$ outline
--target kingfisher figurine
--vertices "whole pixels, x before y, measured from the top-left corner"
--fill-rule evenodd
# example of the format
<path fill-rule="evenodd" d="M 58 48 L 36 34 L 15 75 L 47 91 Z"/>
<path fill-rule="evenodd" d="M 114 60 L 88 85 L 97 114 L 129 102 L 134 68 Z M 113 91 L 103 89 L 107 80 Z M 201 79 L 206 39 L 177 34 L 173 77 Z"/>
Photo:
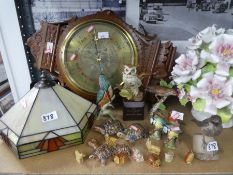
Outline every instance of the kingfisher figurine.
<path fill-rule="evenodd" d="M 102 73 L 100 73 L 99 78 L 99 89 L 97 93 L 96 103 L 97 103 L 99 108 L 100 108 L 99 116 L 110 116 L 113 120 L 114 118 L 112 111 L 113 105 L 110 103 L 114 100 L 115 96 L 113 92 L 113 91 L 112 87 L 108 81 L 106 76 Z"/>

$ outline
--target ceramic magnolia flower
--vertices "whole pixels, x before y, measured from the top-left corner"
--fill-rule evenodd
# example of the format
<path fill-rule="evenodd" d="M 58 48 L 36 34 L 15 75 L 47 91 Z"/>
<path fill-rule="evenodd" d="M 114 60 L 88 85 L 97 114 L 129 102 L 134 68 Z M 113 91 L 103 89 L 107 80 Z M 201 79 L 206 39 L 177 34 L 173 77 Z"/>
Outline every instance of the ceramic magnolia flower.
<path fill-rule="evenodd" d="M 207 73 L 209 74 L 203 75 L 203 79 L 202 79 L 197 83 L 196 87 L 192 86 L 191 87 L 190 94 L 193 98 L 194 102 L 197 98 L 201 99 L 205 99 L 205 104 L 204 111 L 216 115 L 218 109 L 221 109 L 229 105 L 233 102 L 232 93 L 233 93 L 232 86 L 232 82 L 224 77 L 219 76 L 212 73 Z"/>
<path fill-rule="evenodd" d="M 191 44 L 187 47 L 190 49 L 197 49 L 201 47 L 203 43 L 204 44 L 207 44 L 211 42 L 217 35 L 222 34 L 225 32 L 225 29 L 223 28 L 216 29 L 216 25 L 212 25 L 214 26 L 208 27 L 206 28 L 197 34 L 197 36 L 193 37 L 188 40 L 190 43 Z"/>
<path fill-rule="evenodd" d="M 201 39 L 200 39 L 196 36 L 197 37 L 193 37 L 189 39 L 188 40 L 190 44 L 189 44 L 188 48 L 194 50 L 200 48 L 202 44 L 203 43 Z"/>
<path fill-rule="evenodd" d="M 202 112 L 207 112 L 211 114 L 216 114 L 220 116 L 223 123 L 228 123 L 233 115 L 233 43 L 233 29 L 226 30 L 222 28 L 217 29 L 215 25 L 208 27 L 189 40 L 190 45 L 187 48 L 187 52 L 179 57 L 176 61 L 176 64 L 173 68 L 172 75 L 173 81 L 177 86 L 179 94 L 178 95 L 180 103 L 184 105 L 191 100 L 193 107 L 194 110 Z"/>
<path fill-rule="evenodd" d="M 198 33 L 197 37 L 198 39 L 204 41 L 202 42 L 208 43 L 212 41 L 212 38 L 216 36 L 216 30 L 217 32 L 216 27 L 216 25 L 213 25 L 213 26 L 205 28 L 205 29 Z"/>
<path fill-rule="evenodd" d="M 198 62 L 198 58 L 195 52 L 196 51 L 188 51 L 186 55 L 182 54 L 179 58 L 177 58 L 175 62 L 177 63 L 173 68 L 172 74 L 174 82 L 177 83 L 185 83 L 192 79 L 192 80 L 196 80 L 201 74 L 201 70 L 197 70 Z"/>
<path fill-rule="evenodd" d="M 228 76 L 229 74 L 229 70 L 231 65 L 233 65 L 233 35 L 222 34 L 218 36 L 217 36 L 209 46 L 208 49 L 208 51 L 203 50 L 201 53 L 201 57 L 212 63 L 216 63 L 216 74 L 218 74 L 224 76 Z"/>

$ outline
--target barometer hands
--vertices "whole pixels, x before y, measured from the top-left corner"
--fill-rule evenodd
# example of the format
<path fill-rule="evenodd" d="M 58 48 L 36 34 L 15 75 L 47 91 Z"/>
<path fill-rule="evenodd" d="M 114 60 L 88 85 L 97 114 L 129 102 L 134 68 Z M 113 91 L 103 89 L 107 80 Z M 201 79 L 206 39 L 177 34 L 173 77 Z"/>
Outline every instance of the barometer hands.
<path fill-rule="evenodd" d="M 101 73 L 103 70 L 103 68 L 101 64 L 102 59 L 98 48 L 98 39 L 99 41 L 97 34 L 96 35 L 96 30 L 94 27 L 93 34 L 93 39 L 95 44 L 95 48 L 97 56 L 97 58 L 96 59 L 99 65 L 100 71 Z"/>

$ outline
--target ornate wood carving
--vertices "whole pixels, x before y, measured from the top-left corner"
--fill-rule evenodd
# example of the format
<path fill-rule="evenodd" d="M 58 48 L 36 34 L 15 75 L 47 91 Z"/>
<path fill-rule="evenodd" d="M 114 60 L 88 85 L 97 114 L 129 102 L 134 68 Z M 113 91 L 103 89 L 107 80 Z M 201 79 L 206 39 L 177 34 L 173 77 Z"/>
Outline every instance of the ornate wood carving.
<path fill-rule="evenodd" d="M 138 56 L 139 72 L 143 72 L 151 74 L 151 75 L 145 78 L 143 82 L 144 88 L 150 84 L 155 80 L 168 77 L 168 76 L 171 71 L 174 60 L 176 49 L 171 42 L 162 43 L 158 37 L 151 37 L 143 35 L 130 25 L 126 23 L 121 19 L 115 15 L 113 11 L 107 10 L 105 11 L 98 12 L 95 14 L 90 15 L 80 18 L 72 18 L 71 20 L 60 23 L 50 23 L 42 22 L 41 30 L 33 34 L 28 40 L 28 44 L 34 57 L 36 61 L 36 67 L 40 69 L 45 69 L 51 72 L 56 72 L 60 81 L 62 85 L 64 85 L 63 78 L 60 74 L 59 68 L 57 64 L 58 56 L 57 51 L 59 48 L 67 33 L 75 26 L 86 21 L 93 19 L 103 19 L 110 20 L 117 24 L 126 30 L 131 36 L 137 48 Z M 46 53 L 46 47 L 48 42 L 52 42 L 54 46 L 51 53 Z"/>

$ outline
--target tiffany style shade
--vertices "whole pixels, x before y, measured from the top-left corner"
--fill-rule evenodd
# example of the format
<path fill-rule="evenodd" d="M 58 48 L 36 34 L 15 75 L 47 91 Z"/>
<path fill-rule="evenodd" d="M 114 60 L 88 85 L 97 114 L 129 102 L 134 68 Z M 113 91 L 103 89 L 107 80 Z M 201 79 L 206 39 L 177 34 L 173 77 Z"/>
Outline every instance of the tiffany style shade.
<path fill-rule="evenodd" d="M 6 144 L 11 148 L 18 158 L 25 158 L 69 147 L 74 145 L 83 143 L 88 130 L 92 125 L 97 112 L 96 105 L 69 91 L 61 86 L 56 84 L 57 85 L 41 86 L 35 86 L 0 119 L 0 125 L 1 135 Z"/>

